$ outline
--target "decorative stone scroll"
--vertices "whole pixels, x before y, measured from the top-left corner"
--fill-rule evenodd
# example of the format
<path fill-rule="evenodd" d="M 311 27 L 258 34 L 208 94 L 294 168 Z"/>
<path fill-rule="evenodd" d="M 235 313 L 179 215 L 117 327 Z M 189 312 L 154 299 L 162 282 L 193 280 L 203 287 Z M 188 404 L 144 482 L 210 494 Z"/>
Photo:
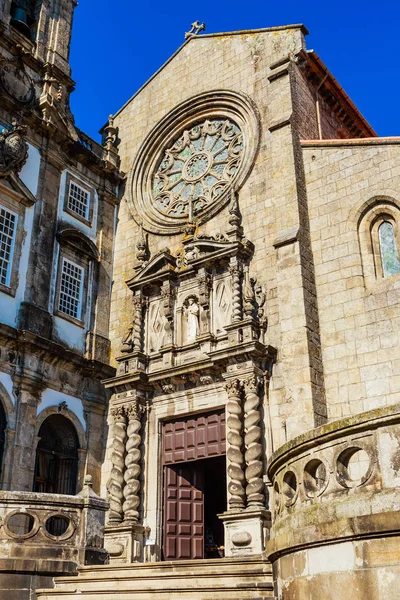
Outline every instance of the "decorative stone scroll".
<path fill-rule="evenodd" d="M 125 482 L 123 493 L 125 500 L 123 504 L 124 519 L 124 523 L 133 522 L 138 522 L 139 514 L 138 508 L 140 501 L 139 493 L 140 491 L 140 482 L 139 478 L 141 470 L 140 465 L 141 454 L 140 450 L 141 438 L 140 432 L 141 426 L 141 416 L 145 409 L 136 401 L 125 408 L 128 421 L 124 478 Z"/>
<path fill-rule="evenodd" d="M 261 459 L 262 455 L 261 434 L 261 429 L 259 424 L 261 420 L 259 406 L 260 402 L 259 393 L 260 381 L 256 376 L 252 375 L 244 381 L 245 401 L 244 409 L 245 413 L 244 427 L 245 429 L 245 445 L 246 449 L 245 453 L 246 471 L 245 470 L 247 484 L 246 489 L 247 503 L 249 507 L 264 507 L 264 501 L 263 465 Z"/>
<path fill-rule="evenodd" d="M 227 434 L 228 448 L 227 452 L 228 466 L 228 490 L 230 494 L 229 501 L 229 509 L 241 509 L 245 508 L 245 477 L 243 469 L 244 462 L 243 449 L 243 427 L 242 420 L 243 412 L 241 398 L 241 384 L 238 378 L 230 381 L 226 382 L 225 386 L 228 396 L 227 411 L 228 415 L 227 420 Z"/>
<path fill-rule="evenodd" d="M 112 466 L 111 475 L 107 485 L 109 496 L 110 509 L 109 518 L 109 523 L 114 524 L 122 522 L 123 518 L 123 499 L 124 471 L 125 463 L 124 459 L 126 436 L 126 417 L 124 408 L 120 406 L 111 409 L 111 414 L 113 418 L 112 435 L 112 454 L 111 458 Z"/>

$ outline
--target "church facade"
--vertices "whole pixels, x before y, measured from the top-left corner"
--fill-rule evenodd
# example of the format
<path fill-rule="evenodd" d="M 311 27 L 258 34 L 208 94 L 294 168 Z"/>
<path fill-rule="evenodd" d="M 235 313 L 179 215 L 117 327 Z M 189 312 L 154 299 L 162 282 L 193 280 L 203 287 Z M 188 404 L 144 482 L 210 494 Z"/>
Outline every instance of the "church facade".
<path fill-rule="evenodd" d="M 160 597 L 201 600 L 393 599 L 397 598 L 400 567 L 399 487 L 400 483 L 400 358 L 398 329 L 400 286 L 400 138 L 379 138 L 315 52 L 307 50 L 303 25 L 216 34 L 202 33 L 204 26 L 195 22 L 183 45 L 114 116 L 103 129 L 103 147 L 76 130 L 66 100 L 72 87 L 65 51 L 69 34 L 46 40 L 41 25 L 51 12 L 32 13 L 29 37 L 17 22 L 19 3 L 3 4 L 6 39 L 1 82 L 5 86 L 3 156 L 11 136 L 19 135 L 20 155 L 13 152 L 0 181 L 6 251 L 0 293 L 14 302 L 14 313 L 5 310 L 2 394 L 4 434 L 1 541 L 0 576 L 21 595 L 23 587 L 15 572 L 20 549 L 30 539 L 32 566 L 18 564 L 40 600 L 107 597 L 153 600 Z M 29 102 L 12 96 L 23 75 L 31 81 Z M 72 3 L 63 0 L 62 22 L 70 23 Z M 33 68 L 40 66 L 45 84 L 35 88 Z M 63 454 L 48 442 L 57 435 Z M 15 37 L 28 49 L 21 54 Z"/>

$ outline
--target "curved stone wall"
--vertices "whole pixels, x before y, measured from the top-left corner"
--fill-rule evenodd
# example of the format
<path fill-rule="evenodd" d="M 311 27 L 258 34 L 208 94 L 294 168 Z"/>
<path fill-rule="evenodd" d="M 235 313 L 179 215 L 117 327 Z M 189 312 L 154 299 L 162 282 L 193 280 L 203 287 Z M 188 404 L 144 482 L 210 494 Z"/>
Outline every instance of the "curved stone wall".
<path fill-rule="evenodd" d="M 284 600 L 312 598 L 349 600 L 376 599 L 394 600 L 398 595 L 400 542 L 400 405 L 371 411 L 325 425 L 296 438 L 275 452 L 269 463 L 268 471 L 272 487 L 274 518 L 267 553 L 274 567 L 277 598 Z"/>

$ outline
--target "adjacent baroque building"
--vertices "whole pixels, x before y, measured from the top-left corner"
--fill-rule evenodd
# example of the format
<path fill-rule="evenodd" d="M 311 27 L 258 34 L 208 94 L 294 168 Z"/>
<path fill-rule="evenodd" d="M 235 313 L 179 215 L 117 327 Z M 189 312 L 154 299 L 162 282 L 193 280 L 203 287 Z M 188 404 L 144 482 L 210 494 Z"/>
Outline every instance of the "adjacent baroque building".
<path fill-rule="evenodd" d="M 306 48 L 303 25 L 216 34 L 201 33 L 205 26 L 197 21 L 176 53 L 105 125 L 101 147 L 76 130 L 67 104 L 72 85 L 67 58 L 73 1 L 3 2 L 1 142 L 2 327 L 1 386 L 3 440 L 0 545 L 0 566 L 5 581 L 20 581 L 16 598 L 28 598 L 28 584 L 39 600 L 108 598 L 140 600 L 360 600 L 397 600 L 400 576 L 400 349 L 398 327 L 400 316 L 400 138 L 378 138 L 317 54 Z M 107 430 L 102 428 L 108 398 Z"/>
<path fill-rule="evenodd" d="M 109 325 L 112 254 L 119 176 L 117 154 L 114 147 L 115 131 L 111 122 L 101 146 L 76 129 L 69 105 L 69 94 L 74 89 L 68 58 L 74 1 L 70 0 L 17 1 L 1 0 L 0 6 L 0 466 L 0 598 L 21 600 L 31 598 L 30 589 L 51 585 L 54 575 L 73 572 L 78 564 L 102 559 L 102 524 L 107 504 L 99 498 L 107 395 L 100 380 L 113 376 L 114 370 L 109 363 L 110 350 Z"/>

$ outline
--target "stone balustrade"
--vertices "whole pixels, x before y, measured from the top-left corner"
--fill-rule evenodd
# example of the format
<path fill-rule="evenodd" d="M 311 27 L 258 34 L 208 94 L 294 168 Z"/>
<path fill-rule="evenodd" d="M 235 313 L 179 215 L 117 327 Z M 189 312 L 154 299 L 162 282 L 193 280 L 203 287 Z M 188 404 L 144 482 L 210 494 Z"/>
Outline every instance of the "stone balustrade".
<path fill-rule="evenodd" d="M 86 480 L 83 490 L 77 496 L 11 491 L 0 491 L 0 572 L 5 573 L 10 572 L 10 577 L 14 576 L 11 572 L 29 573 L 58 575 L 75 571 L 78 565 L 91 564 L 98 564 L 104 561 L 107 555 L 103 547 L 105 513 L 109 504 L 95 495 L 91 488 L 90 481 Z M 4 586 L 4 574 L 1 580 Z"/>
<path fill-rule="evenodd" d="M 266 550 L 276 572 L 278 590 L 301 598 L 305 592 L 318 598 L 321 590 L 324 598 L 333 598 L 339 585 L 356 581 L 359 590 L 374 589 L 386 578 L 393 582 L 399 575 L 398 567 L 394 565 L 392 557 L 400 555 L 400 498 L 399 494 L 400 476 L 400 405 L 394 405 L 351 416 L 322 426 L 292 440 L 275 452 L 269 461 L 268 473 L 273 489 L 273 524 Z M 287 584 L 284 577 L 286 572 L 298 574 Z M 389 596 L 382 586 L 384 598 Z"/>

